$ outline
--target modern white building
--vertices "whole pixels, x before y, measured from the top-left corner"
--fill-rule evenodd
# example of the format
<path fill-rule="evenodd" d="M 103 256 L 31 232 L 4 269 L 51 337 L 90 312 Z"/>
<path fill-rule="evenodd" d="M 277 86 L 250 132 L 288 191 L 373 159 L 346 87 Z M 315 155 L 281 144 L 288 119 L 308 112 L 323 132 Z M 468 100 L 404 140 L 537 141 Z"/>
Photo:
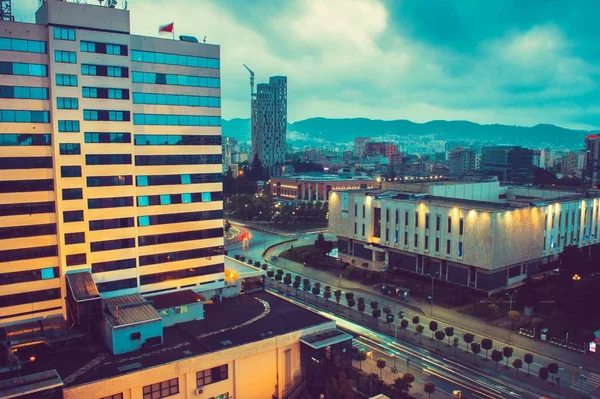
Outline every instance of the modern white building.
<path fill-rule="evenodd" d="M 274 175 L 278 169 L 274 166 L 281 165 L 285 162 L 287 126 L 287 78 L 283 76 L 275 76 L 269 78 L 269 83 L 261 83 L 257 85 L 257 90 L 255 96 L 252 100 L 252 160 L 257 153 L 264 168 Z"/>
<path fill-rule="evenodd" d="M 600 192 L 551 190 L 528 187 L 503 186 L 497 181 L 483 182 L 447 181 L 412 184 L 384 184 L 383 189 L 375 191 L 335 191 L 330 194 L 329 207 L 329 232 L 338 236 L 340 258 L 356 266 L 379 270 L 386 266 L 394 267 L 487 291 L 491 291 L 515 284 L 527 277 L 538 273 L 558 260 L 558 255 L 567 246 L 588 247 L 600 243 L 599 218 Z"/>
<path fill-rule="evenodd" d="M 0 265 L 0 325 L 61 314 L 66 318 L 66 273 L 89 270 L 102 297 L 139 293 L 147 294 L 187 288 L 203 292 L 209 298 L 224 287 L 222 198 L 220 48 L 215 45 L 131 35 L 129 11 L 53 0 L 44 2 L 36 14 L 36 24 L 0 21 Z"/>
<path fill-rule="evenodd" d="M 594 187 L 599 187 L 600 183 L 600 137 L 597 135 L 588 135 L 585 140 L 585 153 L 584 172 L 587 186 Z"/>

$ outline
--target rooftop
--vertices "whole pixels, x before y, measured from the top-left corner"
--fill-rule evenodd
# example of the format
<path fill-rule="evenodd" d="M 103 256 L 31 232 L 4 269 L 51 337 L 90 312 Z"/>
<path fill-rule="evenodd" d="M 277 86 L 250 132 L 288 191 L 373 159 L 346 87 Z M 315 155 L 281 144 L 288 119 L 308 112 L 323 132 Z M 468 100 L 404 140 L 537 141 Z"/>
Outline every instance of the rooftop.
<path fill-rule="evenodd" d="M 352 176 L 347 175 L 329 174 L 286 174 L 272 179 L 289 179 L 293 180 L 316 181 L 375 181 L 375 178 L 367 176 L 354 175 Z"/>
<path fill-rule="evenodd" d="M 133 294 L 122 296 L 104 299 L 103 304 L 105 310 L 104 315 L 106 320 L 114 327 L 121 327 L 129 325 L 152 321 L 161 319 L 161 317 L 152 304 L 139 294 Z"/>
<path fill-rule="evenodd" d="M 22 373 L 26 374 L 47 370 L 56 369 L 67 387 L 93 382 L 179 360 L 218 351 L 237 346 L 327 323 L 332 323 L 330 320 L 269 293 L 263 291 L 244 295 L 223 302 L 205 305 L 205 319 L 192 321 L 165 328 L 163 345 L 120 355 L 111 355 L 107 348 L 102 352 L 87 351 L 87 345 L 71 350 L 70 356 L 56 356 L 51 353 L 36 352 L 37 360 L 26 365 Z"/>
<path fill-rule="evenodd" d="M 206 298 L 190 289 L 182 290 L 156 295 L 145 297 L 150 301 L 151 301 L 155 309 L 160 310 L 193 303 L 205 301 Z"/>
<path fill-rule="evenodd" d="M 5 399 L 22 397 L 22 396 L 62 386 L 64 384 L 55 370 L 49 370 L 38 373 L 21 376 L 2 381 L 0 381 L 0 397 Z"/>

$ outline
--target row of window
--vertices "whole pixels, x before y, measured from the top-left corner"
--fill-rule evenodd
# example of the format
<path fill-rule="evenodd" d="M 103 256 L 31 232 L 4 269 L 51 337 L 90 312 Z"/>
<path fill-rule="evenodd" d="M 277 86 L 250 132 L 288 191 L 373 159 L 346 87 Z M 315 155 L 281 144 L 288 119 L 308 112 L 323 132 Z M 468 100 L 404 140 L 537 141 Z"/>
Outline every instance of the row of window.
<path fill-rule="evenodd" d="M 84 220 L 84 215 L 82 210 L 74 210 L 70 211 L 64 211 L 63 214 L 63 222 L 67 223 L 76 222 L 80 222 Z"/>
<path fill-rule="evenodd" d="M 156 254 L 140 256 L 139 259 L 139 266 L 144 266 L 191 259 L 205 258 L 224 254 L 223 253 L 223 246 L 217 246 L 215 247 L 211 247 L 179 251 L 172 251 L 165 253 Z"/>
<path fill-rule="evenodd" d="M 223 228 L 211 228 L 213 229 L 198 230 L 183 232 L 169 233 L 144 236 L 138 236 L 138 245 L 141 246 L 157 245 L 169 243 L 189 241 L 223 237 Z"/>
<path fill-rule="evenodd" d="M 90 243 L 90 248 L 91 252 L 95 252 L 115 250 L 120 249 L 131 248 L 135 247 L 135 238 L 127 238 L 125 239 L 118 239 L 95 242 Z"/>
<path fill-rule="evenodd" d="M 129 70 L 127 67 L 117 66 L 95 65 L 93 64 L 81 64 L 81 73 L 82 75 L 110 77 L 127 78 L 129 77 Z"/>
<path fill-rule="evenodd" d="M 15 86 L 0 86 L 0 98 L 28 99 L 48 100 L 48 89 L 44 87 L 37 87 Z"/>
<path fill-rule="evenodd" d="M 77 109 L 79 108 L 78 103 L 78 98 L 68 97 L 57 97 L 57 108 L 60 109 Z"/>
<path fill-rule="evenodd" d="M 0 50 L 22 52 L 39 53 L 46 54 L 46 42 L 44 41 L 31 40 L 11 38 L 4 37 L 0 37 Z"/>
<path fill-rule="evenodd" d="M 80 41 L 80 51 L 85 52 L 103 54 L 128 56 L 127 46 L 125 45 L 104 43 L 85 41 Z"/>
<path fill-rule="evenodd" d="M 29 192 L 50 191 L 54 191 L 54 183 L 53 179 L 41 179 L 37 180 L 22 180 L 0 181 L 0 193 L 8 193 Z"/>
<path fill-rule="evenodd" d="M 6 122 L 29 123 L 49 123 L 49 111 L 40 111 L 18 110 L 0 110 L 0 122 Z"/>
<path fill-rule="evenodd" d="M 188 268 L 181 270 L 144 275 L 140 276 L 140 285 L 156 284 L 161 282 L 202 276 L 224 272 L 224 264 L 216 264 L 214 265 L 204 266 L 193 268 Z"/>
<path fill-rule="evenodd" d="M 97 110 L 83 110 L 83 119 L 87 121 L 130 121 L 130 111 L 119 111 Z"/>
<path fill-rule="evenodd" d="M 142 227 L 146 226 L 155 225 L 179 223 L 184 223 L 194 221 L 200 221 L 218 219 L 222 219 L 223 215 L 223 210 L 213 210 L 211 211 L 203 211 L 180 213 L 145 216 L 138 216 L 138 227 Z"/>
<path fill-rule="evenodd" d="M 77 75 L 67 74 L 63 74 L 57 73 L 56 76 L 56 85 L 58 86 L 77 87 L 78 83 L 77 82 Z"/>
<path fill-rule="evenodd" d="M 40 224 L 36 225 L 20 226 L 8 227 L 0 228 L 0 240 L 20 238 L 41 236 L 52 235 L 56 234 L 56 225 L 54 222 L 49 224 Z"/>
<path fill-rule="evenodd" d="M 49 202 L 27 203 L 4 204 L 0 204 L 0 216 L 27 215 L 39 214 L 48 213 L 55 213 L 55 205 L 54 201 L 47 201 Z"/>
<path fill-rule="evenodd" d="M 133 206 L 133 197 L 114 197 L 110 198 L 102 198 L 88 199 L 88 209 L 102 209 L 107 208 L 126 207 Z"/>
<path fill-rule="evenodd" d="M 222 155 L 220 154 L 196 155 L 143 155 L 135 156 L 135 165 L 138 166 L 171 165 L 187 165 L 210 164 L 222 164 Z"/>
<path fill-rule="evenodd" d="M 110 133 L 92 132 L 84 133 L 84 142 L 87 143 L 131 143 L 131 133 Z"/>
<path fill-rule="evenodd" d="M 65 236 L 65 243 L 66 245 L 70 245 L 82 243 L 85 243 L 85 233 L 83 232 L 76 232 L 74 233 L 65 233 L 64 238 Z"/>
<path fill-rule="evenodd" d="M 136 267 L 136 258 L 129 258 L 131 259 L 126 259 L 109 261 L 94 263 L 91 265 L 93 273 L 98 273 L 119 270 L 131 269 Z"/>
<path fill-rule="evenodd" d="M 97 288 L 100 293 L 121 290 L 126 289 L 137 288 L 137 278 L 129 278 L 131 279 L 126 279 L 107 282 L 97 283 Z"/>
<path fill-rule="evenodd" d="M 44 290 L 31 292 L 0 296 L 0 308 L 20 305 L 46 301 L 52 300 L 60 298 L 60 289 L 58 288 Z"/>
<path fill-rule="evenodd" d="M 75 41 L 76 39 L 75 29 L 71 28 L 58 27 L 54 27 L 53 31 L 53 35 L 54 39 L 61 40 Z"/>
<path fill-rule="evenodd" d="M 59 151 L 60 155 L 77 155 L 81 154 L 81 151 L 80 144 L 74 143 L 60 143 L 59 146 Z"/>
<path fill-rule="evenodd" d="M 14 272 L 8 273 L 4 273 L 0 274 L 0 286 L 5 285 L 13 284 L 58 278 L 59 276 L 59 267 L 50 267 L 48 268 L 39 269 L 31 270 Z"/>
<path fill-rule="evenodd" d="M 81 188 L 71 188 L 69 189 L 63 189 L 62 192 L 62 199 L 65 200 L 75 200 L 82 199 L 83 197 Z"/>
<path fill-rule="evenodd" d="M 0 159 L 0 170 L 21 169 L 51 169 L 53 166 L 52 161 L 52 157 L 4 157 Z"/>
<path fill-rule="evenodd" d="M 88 87 L 82 87 L 82 96 L 85 98 L 92 98 L 115 99 L 129 99 L 129 89 L 110 88 Z"/>
<path fill-rule="evenodd" d="M 86 165 L 118 165 L 131 164 L 132 160 L 131 158 L 131 154 L 94 154 L 90 155 L 86 155 Z"/>
<path fill-rule="evenodd" d="M 205 77 L 190 75 L 183 75 L 159 73 L 134 71 L 132 73 L 132 83 L 138 83 L 168 85 L 187 86 L 196 87 L 219 88 L 220 86 L 220 78 Z"/>
<path fill-rule="evenodd" d="M 221 101 L 219 97 L 198 96 L 170 94 L 145 93 L 133 92 L 133 104 L 153 104 L 164 105 L 181 106 L 204 107 L 221 107 Z"/>
<path fill-rule="evenodd" d="M 44 258 L 47 257 L 56 257 L 58 253 L 58 249 L 57 245 L 49 245 L 51 246 L 35 247 L 19 249 L 5 250 L 0 251 L 0 262 L 7 262 L 23 260 Z"/>
<path fill-rule="evenodd" d="M 168 194 L 145 196 L 137 196 L 137 204 L 139 207 L 159 205 L 164 205 L 186 203 L 192 203 L 205 202 L 218 201 L 222 200 L 222 192 L 203 192 L 199 193 Z"/>
<path fill-rule="evenodd" d="M 76 254 L 66 255 L 66 265 L 68 266 L 72 266 L 83 265 L 87 263 L 87 257 L 85 253 L 79 253 L 81 254 Z"/>
<path fill-rule="evenodd" d="M 64 178 L 81 177 L 82 175 L 81 166 L 61 166 L 61 177 Z"/>
<path fill-rule="evenodd" d="M 51 146 L 51 134 L 12 134 L 0 134 L 0 146 Z"/>
<path fill-rule="evenodd" d="M 134 137 L 134 141 L 135 145 L 213 145 L 222 145 L 222 137 L 219 135 L 178 135 L 176 134 L 170 135 L 137 134 Z"/>
<path fill-rule="evenodd" d="M 75 52 L 71 51 L 55 50 L 55 61 L 58 63 L 68 63 L 75 64 L 77 61 Z"/>
<path fill-rule="evenodd" d="M 0 74 L 10 75 L 31 76 L 44 77 L 48 76 L 47 73 L 47 66 L 43 64 L 25 63 L 9 62 L 0 62 Z"/>
<path fill-rule="evenodd" d="M 220 67 L 220 60 L 213 58 L 199 57 L 173 54 L 147 51 L 133 50 L 131 52 L 131 57 L 132 61 L 141 62 L 163 64 L 184 66 L 217 69 Z"/>
<path fill-rule="evenodd" d="M 205 174 L 192 174 L 170 175 L 136 176 L 136 185 L 140 186 L 176 185 L 179 184 L 193 184 L 222 182 L 222 173 L 207 173 Z"/>
<path fill-rule="evenodd" d="M 80 122 L 77 120 L 59 120 L 58 123 L 58 128 L 59 132 L 79 132 L 80 130 Z"/>
<path fill-rule="evenodd" d="M 150 114 L 134 113 L 133 120 L 134 125 L 154 125 L 177 126 L 221 126 L 221 118 L 217 116 L 178 115 L 166 114 Z"/>
<path fill-rule="evenodd" d="M 120 218 L 99 220 L 89 221 L 89 229 L 92 231 L 113 229 L 134 227 L 134 221 L 133 217 L 129 217 L 125 218 Z"/>
<path fill-rule="evenodd" d="M 119 186 L 132 185 L 132 175 L 120 175 L 118 176 L 91 176 L 86 178 L 87 187 L 98 187 L 115 186 Z"/>

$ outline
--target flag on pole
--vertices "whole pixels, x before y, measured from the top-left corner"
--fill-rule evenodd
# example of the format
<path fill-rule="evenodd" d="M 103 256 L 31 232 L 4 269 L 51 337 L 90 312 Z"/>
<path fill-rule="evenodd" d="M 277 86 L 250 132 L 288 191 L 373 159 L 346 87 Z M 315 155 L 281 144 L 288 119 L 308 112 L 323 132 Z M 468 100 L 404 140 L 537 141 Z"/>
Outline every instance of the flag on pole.
<path fill-rule="evenodd" d="M 159 33 L 173 33 L 174 31 L 174 22 L 167 24 L 159 27 Z"/>

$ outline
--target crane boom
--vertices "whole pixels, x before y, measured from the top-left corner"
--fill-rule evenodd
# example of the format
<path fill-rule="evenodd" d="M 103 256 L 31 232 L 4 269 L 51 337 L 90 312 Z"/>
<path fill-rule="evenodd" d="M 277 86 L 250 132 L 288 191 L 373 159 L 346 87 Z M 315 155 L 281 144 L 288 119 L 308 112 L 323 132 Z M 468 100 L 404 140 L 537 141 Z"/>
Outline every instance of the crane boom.
<path fill-rule="evenodd" d="M 251 96 L 254 96 L 254 87 L 255 73 L 245 64 L 242 65 L 246 68 L 245 69 L 250 73 L 250 80 L 251 92 Z"/>

